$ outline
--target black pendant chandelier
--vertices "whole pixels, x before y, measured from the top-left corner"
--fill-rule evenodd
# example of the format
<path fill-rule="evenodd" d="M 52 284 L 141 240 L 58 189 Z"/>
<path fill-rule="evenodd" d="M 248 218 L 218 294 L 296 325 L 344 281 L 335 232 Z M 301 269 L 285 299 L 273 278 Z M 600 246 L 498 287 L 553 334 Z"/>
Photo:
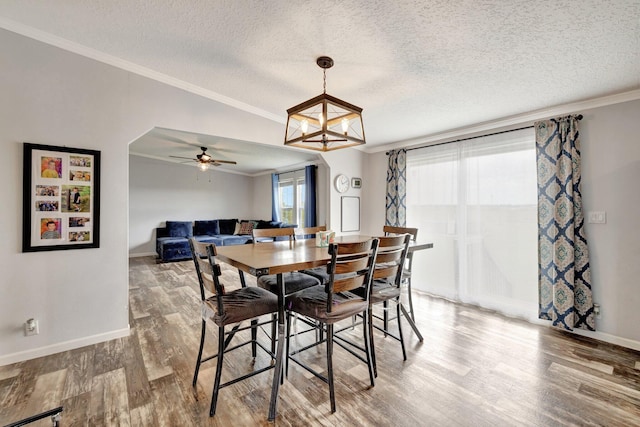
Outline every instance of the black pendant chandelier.
<path fill-rule="evenodd" d="M 365 139 L 362 118 L 362 108 L 336 98 L 326 93 L 326 70 L 332 67 L 334 63 L 330 57 L 323 56 L 318 58 L 316 62 L 323 71 L 323 93 L 313 98 L 288 109 L 288 115 L 285 139 L 285 145 L 320 151 L 328 151 L 365 144 Z"/>

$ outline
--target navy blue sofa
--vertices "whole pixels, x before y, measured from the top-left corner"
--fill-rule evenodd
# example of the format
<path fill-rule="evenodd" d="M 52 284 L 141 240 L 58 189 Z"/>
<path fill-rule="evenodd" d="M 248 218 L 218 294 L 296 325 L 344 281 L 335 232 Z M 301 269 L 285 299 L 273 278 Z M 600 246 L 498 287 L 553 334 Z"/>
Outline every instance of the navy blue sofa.
<path fill-rule="evenodd" d="M 294 227 L 298 225 L 272 221 L 227 219 L 217 219 L 213 220 L 181 221 L 166 221 L 165 227 L 156 228 L 156 250 L 159 262 L 164 262 L 191 259 L 191 254 L 188 239 L 194 237 L 200 242 L 213 243 L 217 246 L 225 246 L 252 243 L 252 235 L 250 231 L 254 228 L 283 228 Z M 239 235 L 238 231 L 244 233 Z"/>

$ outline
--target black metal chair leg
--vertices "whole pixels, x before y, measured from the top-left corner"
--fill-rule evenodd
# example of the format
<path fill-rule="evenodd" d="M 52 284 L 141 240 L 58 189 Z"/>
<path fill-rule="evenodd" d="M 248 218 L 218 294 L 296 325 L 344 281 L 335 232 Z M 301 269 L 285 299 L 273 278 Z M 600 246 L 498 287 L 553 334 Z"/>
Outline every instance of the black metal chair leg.
<path fill-rule="evenodd" d="M 287 312 L 286 315 L 286 336 L 285 359 L 285 376 L 288 377 L 289 358 L 290 350 L 290 346 L 291 324 L 291 314 Z"/>
<path fill-rule="evenodd" d="M 369 326 L 363 325 L 363 329 L 369 328 L 370 332 L 369 334 L 364 333 L 365 349 L 366 357 L 369 373 L 371 386 L 374 387 L 375 385 L 375 377 L 377 377 L 377 371 L 374 353 L 373 333 L 372 322 L 372 315 L 370 315 L 370 309 L 369 312 L 363 315 L 363 323 L 369 323 Z M 369 321 L 365 321 L 366 318 Z"/>
<path fill-rule="evenodd" d="M 377 378 L 377 366 L 375 352 L 375 347 L 373 333 L 373 319 L 372 308 L 370 305 L 368 312 L 363 317 L 363 330 L 367 336 L 369 337 L 365 336 L 365 351 L 367 346 L 367 342 L 369 343 L 370 353 L 370 364 L 373 368 L 373 376 Z M 371 377 L 371 367 L 369 367 Z M 369 357 L 369 352 L 366 356 Z M 373 378 L 372 380 L 372 386 L 373 384 Z"/>
<path fill-rule="evenodd" d="M 219 389 L 220 387 L 221 374 L 223 365 L 224 351 L 224 327 L 219 327 L 218 336 L 218 345 L 217 366 L 211 401 L 210 412 L 211 417 L 215 415 Z"/>
<path fill-rule="evenodd" d="M 274 355 L 276 352 L 276 347 L 277 327 L 277 321 L 276 323 L 277 318 L 277 314 L 272 314 L 272 318 L 271 337 L 271 351 Z"/>
<path fill-rule="evenodd" d="M 409 276 L 407 279 L 407 281 L 408 299 L 410 311 L 410 316 L 414 323 L 415 323 L 415 318 L 413 304 L 412 298 L 411 279 Z"/>
<path fill-rule="evenodd" d="M 200 344 L 196 363 L 195 368 L 192 384 L 194 388 L 196 385 L 200 367 L 205 339 L 206 327 L 206 321 L 203 319 L 202 321 L 201 336 Z"/>
<path fill-rule="evenodd" d="M 257 355 L 257 326 L 256 326 L 258 322 L 257 318 L 250 321 L 252 326 L 251 328 L 252 352 L 252 357 L 255 359 Z"/>
<path fill-rule="evenodd" d="M 386 299 L 383 303 L 383 324 L 384 334 L 385 338 L 387 336 L 387 332 L 389 328 L 388 304 L 388 302 Z"/>
<path fill-rule="evenodd" d="M 401 308 L 402 306 L 400 301 L 400 297 L 398 297 L 397 302 L 397 313 L 398 331 L 400 343 L 402 348 L 403 358 L 406 362 L 407 359 L 404 340 L 403 335 L 401 321 Z"/>
<path fill-rule="evenodd" d="M 329 388 L 330 395 L 331 413 L 334 413 L 336 410 L 335 397 L 334 385 L 333 364 L 332 358 L 333 350 L 333 324 L 327 324 L 327 335 L 326 339 L 327 357 L 327 369 L 328 373 L 327 377 Z"/>

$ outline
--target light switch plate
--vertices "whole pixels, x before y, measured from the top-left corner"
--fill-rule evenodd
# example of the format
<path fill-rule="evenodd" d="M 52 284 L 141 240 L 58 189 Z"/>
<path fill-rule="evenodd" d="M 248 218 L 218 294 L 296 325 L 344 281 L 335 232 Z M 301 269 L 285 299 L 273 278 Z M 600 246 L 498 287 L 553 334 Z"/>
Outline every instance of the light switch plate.
<path fill-rule="evenodd" d="M 588 213 L 588 221 L 589 223 L 600 224 L 605 224 L 606 222 L 606 212 L 604 211 L 594 211 Z"/>

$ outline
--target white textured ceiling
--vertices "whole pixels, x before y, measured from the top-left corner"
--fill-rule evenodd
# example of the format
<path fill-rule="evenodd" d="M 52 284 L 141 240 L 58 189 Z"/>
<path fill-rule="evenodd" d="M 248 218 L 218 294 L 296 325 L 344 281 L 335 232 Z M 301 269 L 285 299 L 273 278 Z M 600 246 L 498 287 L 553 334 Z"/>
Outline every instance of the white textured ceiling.
<path fill-rule="evenodd" d="M 76 0 L 54 1 L 30 0 L 1 0 L 0 5 L 0 27 L 36 29 L 216 93 L 284 123 L 287 108 L 322 92 L 322 73 L 315 63 L 316 56 L 327 55 L 335 59 L 335 66 L 327 72 L 327 92 L 362 107 L 368 147 L 402 141 L 545 108 L 640 88 L 640 0 L 543 0 L 539 1 L 497 0 L 316 0 L 312 1 L 290 0 L 253 1 L 245 0 Z"/>

